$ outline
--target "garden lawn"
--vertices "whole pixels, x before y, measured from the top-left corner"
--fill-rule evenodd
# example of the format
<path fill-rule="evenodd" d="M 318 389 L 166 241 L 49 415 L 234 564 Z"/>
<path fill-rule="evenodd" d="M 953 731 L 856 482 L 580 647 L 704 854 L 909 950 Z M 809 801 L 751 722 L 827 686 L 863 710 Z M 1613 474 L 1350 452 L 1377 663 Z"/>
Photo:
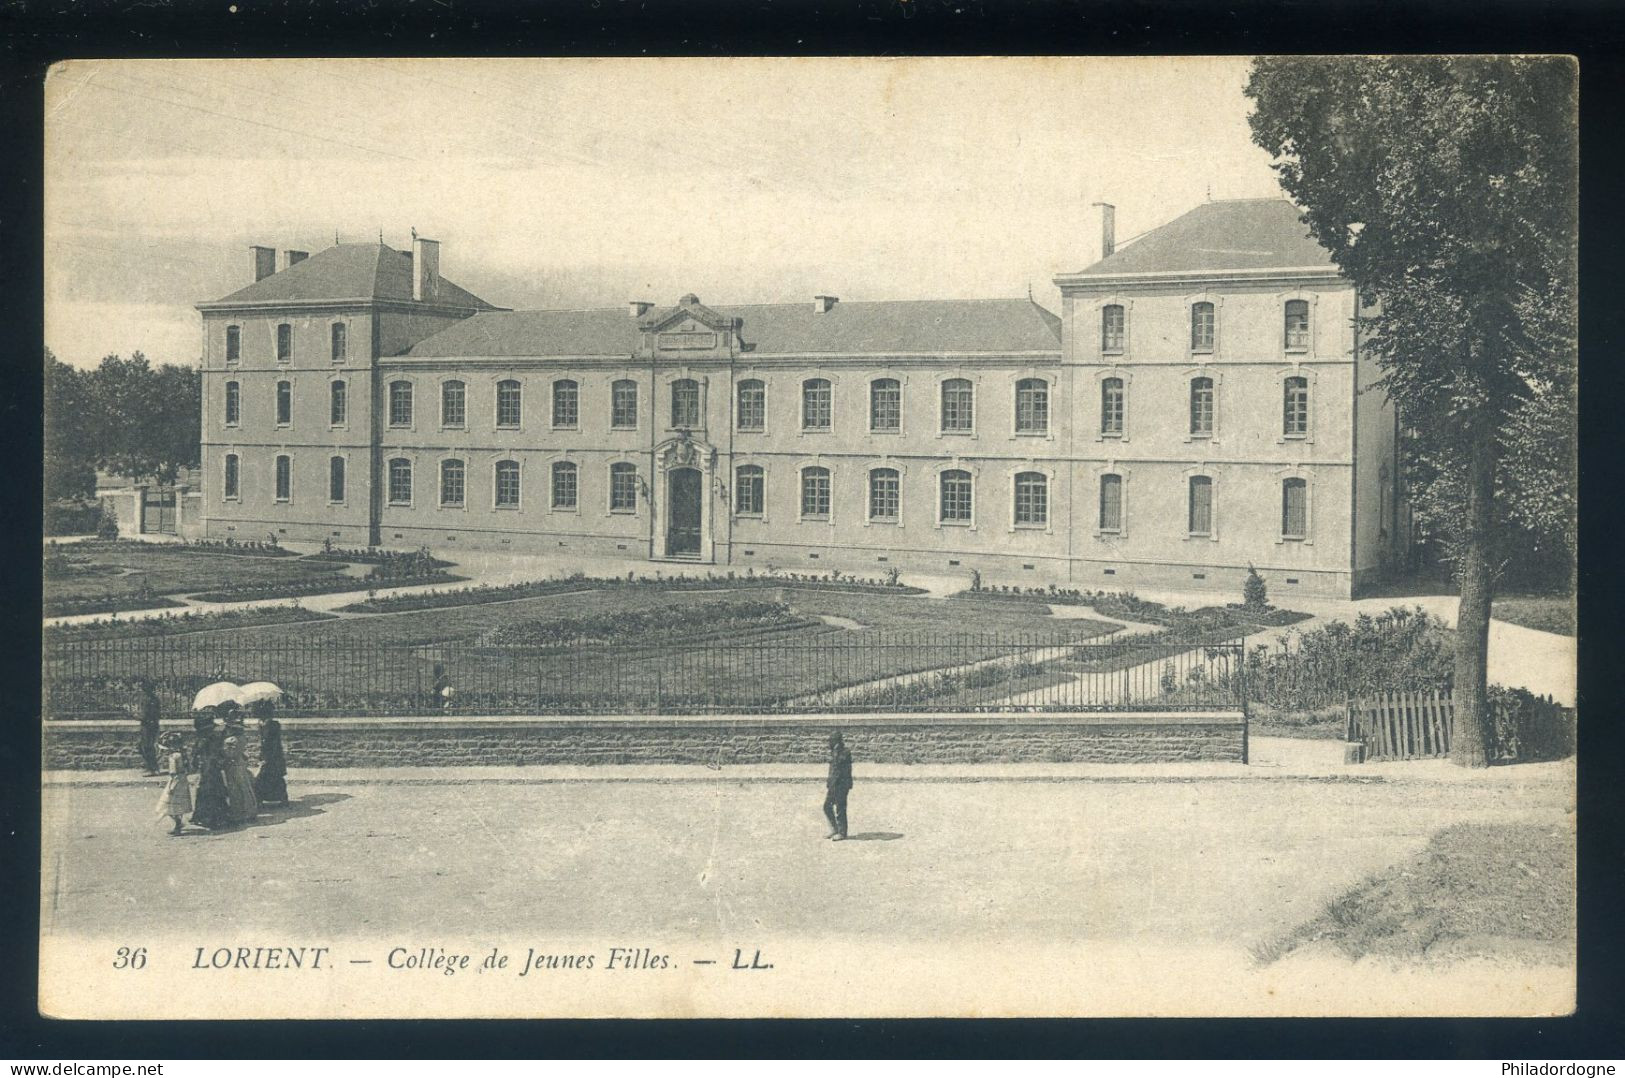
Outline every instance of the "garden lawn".
<path fill-rule="evenodd" d="M 329 578 L 345 569 L 343 564 L 312 562 L 303 559 L 212 554 L 177 545 L 124 542 L 70 544 L 58 549 L 82 571 L 67 575 L 46 574 L 43 581 L 47 616 L 55 604 L 103 600 L 117 604 L 115 609 L 134 610 L 156 605 L 150 597 L 196 593 L 219 587 L 222 583 L 301 584 Z"/>
<path fill-rule="evenodd" d="M 1497 620 L 1531 629 L 1568 636 L 1576 636 L 1575 599 L 1574 595 L 1508 595 L 1496 597 L 1493 601 L 1492 617 Z"/>
<path fill-rule="evenodd" d="M 302 710 L 341 712 L 423 710 L 439 664 L 464 709 L 500 711 L 642 711 L 663 708 L 768 708 L 811 693 L 1008 654 L 1033 637 L 1085 640 L 1114 630 L 1115 624 L 1085 619 L 1055 619 L 1029 610 L 952 610 L 932 598 L 837 593 L 813 589 L 723 589 L 670 592 L 620 588 L 453 609 L 345 619 L 313 631 L 271 627 L 225 631 L 166 641 L 136 641 L 78 656 L 53 666 L 52 675 L 79 687 L 55 711 L 89 710 L 101 683 L 154 671 L 178 698 L 198 679 L 218 674 L 237 681 L 268 679 L 293 692 Z M 633 634 L 623 645 L 570 649 L 495 649 L 476 646 L 489 630 L 532 622 L 666 608 L 697 608 L 725 597 L 756 602 L 780 598 L 794 615 L 782 625 L 750 626 L 685 647 L 686 638 L 707 635 L 703 617 L 697 617 L 692 633 L 674 631 L 654 640 Z"/>

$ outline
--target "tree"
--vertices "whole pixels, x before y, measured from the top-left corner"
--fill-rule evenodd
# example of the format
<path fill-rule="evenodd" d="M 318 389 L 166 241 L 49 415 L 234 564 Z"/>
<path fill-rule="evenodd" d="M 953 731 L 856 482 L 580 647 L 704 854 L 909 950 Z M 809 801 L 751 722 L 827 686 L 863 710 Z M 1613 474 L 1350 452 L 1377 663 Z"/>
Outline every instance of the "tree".
<path fill-rule="evenodd" d="M 1497 496 L 1539 478 L 1541 447 L 1527 435 L 1544 415 L 1572 428 L 1575 363 L 1577 166 L 1575 66 L 1567 58 L 1409 57 L 1404 58 L 1270 58 L 1254 62 L 1246 92 L 1256 105 L 1250 120 L 1254 141 L 1273 155 L 1282 186 L 1304 210 L 1304 222 L 1362 296 L 1361 343 L 1384 367 L 1384 389 L 1399 403 L 1417 455 L 1429 462 L 1417 500 L 1453 522 L 1449 533 L 1460 592 L 1455 663 L 1452 756 L 1459 765 L 1484 766 L 1489 742 L 1486 669 L 1489 620 L 1503 523 L 1512 515 Z M 1573 457 L 1560 470 L 1572 491 Z"/>
<path fill-rule="evenodd" d="M 94 452 L 90 444 L 90 432 L 94 425 L 94 411 L 86 373 L 62 362 L 47 348 L 44 353 L 44 404 L 43 487 L 46 501 L 92 497 L 96 486 Z"/>
<path fill-rule="evenodd" d="M 95 426 L 89 441 L 98 464 L 137 481 L 151 479 L 164 483 L 173 482 L 180 468 L 199 462 L 201 391 L 201 377 L 198 369 L 167 364 L 154 369 L 139 350 L 128 359 L 109 354 L 89 376 Z"/>

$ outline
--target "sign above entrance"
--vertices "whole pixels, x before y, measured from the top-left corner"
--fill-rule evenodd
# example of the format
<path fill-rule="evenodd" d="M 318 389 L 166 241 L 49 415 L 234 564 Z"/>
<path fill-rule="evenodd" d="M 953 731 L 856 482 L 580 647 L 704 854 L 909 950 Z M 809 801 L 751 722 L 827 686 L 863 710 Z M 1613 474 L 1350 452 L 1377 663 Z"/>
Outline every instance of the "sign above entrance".
<path fill-rule="evenodd" d="M 713 332 L 670 332 L 657 334 L 658 348 L 670 350 L 715 349 L 718 345 L 718 334 Z"/>

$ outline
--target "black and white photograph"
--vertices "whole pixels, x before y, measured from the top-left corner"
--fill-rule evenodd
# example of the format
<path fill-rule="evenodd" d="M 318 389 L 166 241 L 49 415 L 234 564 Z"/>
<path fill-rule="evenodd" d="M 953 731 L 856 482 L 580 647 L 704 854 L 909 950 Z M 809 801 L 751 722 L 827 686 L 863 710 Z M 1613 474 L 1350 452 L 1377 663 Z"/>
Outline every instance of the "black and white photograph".
<path fill-rule="evenodd" d="M 1578 61 L 1566 56 L 1378 56 L 66 60 L 45 79 L 43 620 L 39 1012 L 67 1019 L 1562 1016 L 1576 1009 Z"/>

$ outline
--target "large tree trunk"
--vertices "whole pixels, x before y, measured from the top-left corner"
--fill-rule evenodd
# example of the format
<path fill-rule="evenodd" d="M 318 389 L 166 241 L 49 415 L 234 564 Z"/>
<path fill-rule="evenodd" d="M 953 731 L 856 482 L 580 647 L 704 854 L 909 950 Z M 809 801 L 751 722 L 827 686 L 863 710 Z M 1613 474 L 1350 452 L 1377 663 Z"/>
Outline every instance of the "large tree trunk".
<path fill-rule="evenodd" d="M 1489 767 L 1493 730 L 1487 699 L 1487 651 L 1493 592 L 1494 508 L 1496 469 L 1494 435 L 1487 425 L 1479 424 L 1473 435 L 1467 467 L 1466 515 L 1458 562 L 1460 598 L 1456 624 L 1456 646 L 1453 688 L 1454 714 L 1450 757 L 1458 766 Z"/>

